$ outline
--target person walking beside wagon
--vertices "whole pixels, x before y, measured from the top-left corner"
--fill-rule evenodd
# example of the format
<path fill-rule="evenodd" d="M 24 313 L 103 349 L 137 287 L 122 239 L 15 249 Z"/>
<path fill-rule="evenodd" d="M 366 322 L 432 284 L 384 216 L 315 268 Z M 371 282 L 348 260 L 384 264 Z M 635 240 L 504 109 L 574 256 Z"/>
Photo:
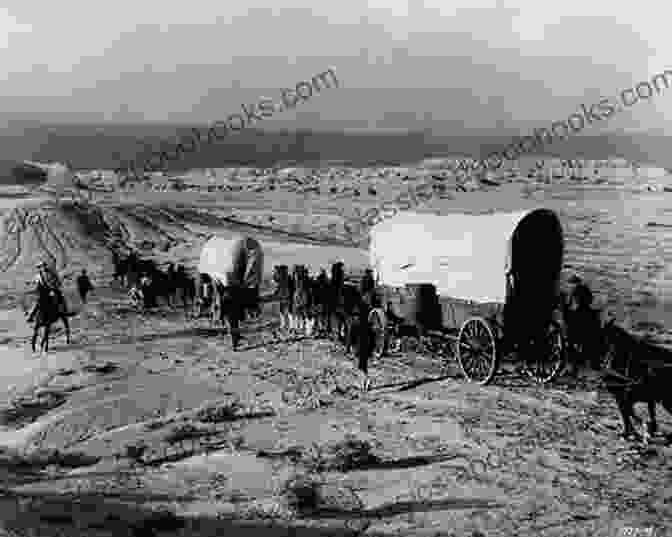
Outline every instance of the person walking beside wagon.
<path fill-rule="evenodd" d="M 86 302 L 88 293 L 94 289 L 90 280 L 87 273 L 86 269 L 82 269 L 81 274 L 77 277 L 76 282 L 77 287 L 79 295 L 83 304 L 87 303 Z"/>
<path fill-rule="evenodd" d="M 592 291 L 578 275 L 574 275 L 569 281 L 570 287 L 565 308 L 565 314 L 568 338 L 573 352 L 573 364 L 575 368 L 588 364 L 596 370 L 599 366 L 599 350 L 597 346 L 600 329 L 600 312 L 592 307 L 594 297 Z"/>
<path fill-rule="evenodd" d="M 368 374 L 368 362 L 372 355 L 373 347 L 373 340 L 371 330 L 369 323 L 369 315 L 374 306 L 378 305 L 376 300 L 375 283 L 372 270 L 367 269 L 360 283 L 359 293 L 358 316 L 358 320 L 356 324 L 357 336 L 357 343 L 358 367 L 364 376 L 362 387 L 363 392 L 369 391 L 371 384 L 371 380 Z"/>

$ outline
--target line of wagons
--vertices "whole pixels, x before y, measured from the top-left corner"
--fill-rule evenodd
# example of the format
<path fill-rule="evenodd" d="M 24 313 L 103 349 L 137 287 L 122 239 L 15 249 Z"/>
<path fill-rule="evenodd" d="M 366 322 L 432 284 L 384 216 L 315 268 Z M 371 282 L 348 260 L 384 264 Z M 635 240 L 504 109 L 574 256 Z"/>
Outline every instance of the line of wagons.
<path fill-rule="evenodd" d="M 563 369 L 566 352 L 566 339 L 560 310 L 559 289 L 564 253 L 564 240 L 562 226 L 555 212 L 542 208 L 522 211 L 440 215 L 425 213 L 402 212 L 371 227 L 369 257 L 374 285 L 366 310 L 371 356 L 380 357 L 391 351 L 403 350 L 404 342 L 411 340 L 419 344 L 420 349 L 437 357 L 447 366 L 454 357 L 467 380 L 484 385 L 492 381 L 504 359 L 519 361 L 527 373 L 538 382 L 549 382 Z M 332 325 L 332 335 L 343 343 L 362 318 L 351 308 L 345 308 Z M 359 286 L 352 281 L 343 283 L 352 297 Z"/>

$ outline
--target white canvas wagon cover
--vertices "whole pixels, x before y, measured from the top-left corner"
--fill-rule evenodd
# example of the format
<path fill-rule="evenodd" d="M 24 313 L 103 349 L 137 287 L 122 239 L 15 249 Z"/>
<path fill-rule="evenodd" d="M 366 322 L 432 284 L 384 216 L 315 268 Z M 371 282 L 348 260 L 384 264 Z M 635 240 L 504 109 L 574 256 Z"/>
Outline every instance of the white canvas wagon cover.
<path fill-rule="evenodd" d="M 202 250 L 198 267 L 199 273 L 206 273 L 224 286 L 239 285 L 246 287 L 260 287 L 263 275 L 263 262 L 264 258 L 261 244 L 252 237 L 244 235 L 237 235 L 232 237 L 213 237 L 206 242 Z"/>
<path fill-rule="evenodd" d="M 562 229 L 555 213 L 544 208 L 512 212 L 495 212 L 488 214 L 451 214 L 443 215 L 403 212 L 372 227 L 370 231 L 370 262 L 379 284 L 398 288 L 410 283 L 433 283 L 441 296 L 486 303 L 495 302 L 504 303 L 506 298 L 506 272 L 508 263 L 512 263 L 516 273 L 526 275 L 529 293 L 534 293 L 533 285 L 545 292 L 556 283 L 562 266 Z M 512 251 L 513 238 L 517 228 L 519 239 Z M 523 220 L 527 221 L 521 234 L 520 225 Z"/>

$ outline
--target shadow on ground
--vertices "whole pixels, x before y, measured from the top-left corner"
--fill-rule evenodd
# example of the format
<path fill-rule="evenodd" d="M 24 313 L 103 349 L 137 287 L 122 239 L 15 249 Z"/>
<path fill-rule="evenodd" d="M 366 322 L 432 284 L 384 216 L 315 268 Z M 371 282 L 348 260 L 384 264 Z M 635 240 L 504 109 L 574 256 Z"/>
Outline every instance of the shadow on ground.
<path fill-rule="evenodd" d="M 22 535 L 27 533 L 45 536 L 68 535 L 72 537 L 84 536 L 125 535 L 148 537 L 159 535 L 210 537 L 226 535 L 230 537 L 285 537 L 290 535 L 300 537 L 332 536 L 337 537 L 360 535 L 369 528 L 370 523 L 363 523 L 365 519 L 378 519 L 412 513 L 448 510 L 498 509 L 505 506 L 490 500 L 480 499 L 450 498 L 439 500 L 401 502 L 385 504 L 377 508 L 356 510 L 320 510 L 287 519 L 236 519 L 231 515 L 221 514 L 216 518 L 212 516 L 178 516 L 164 508 L 145 509 L 137 503 L 152 501 L 165 503 L 175 502 L 178 498 L 127 493 L 115 499 L 101 494 L 77 494 L 76 496 L 51 493 L 4 493 L 0 500 L 0 529 Z M 367 536 L 386 535 L 379 532 L 367 532 Z M 357 528 L 352 527 L 355 519 L 361 520 Z"/>

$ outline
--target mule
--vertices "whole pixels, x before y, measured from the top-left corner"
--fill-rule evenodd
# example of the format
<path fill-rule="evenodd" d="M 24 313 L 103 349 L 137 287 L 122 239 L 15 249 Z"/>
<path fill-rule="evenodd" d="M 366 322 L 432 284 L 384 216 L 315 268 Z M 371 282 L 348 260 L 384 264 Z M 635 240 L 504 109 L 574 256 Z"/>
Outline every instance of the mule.
<path fill-rule="evenodd" d="M 605 324 L 603 331 L 606 348 L 603 375 L 604 381 L 608 391 L 614 396 L 623 420 L 623 436 L 627 438 L 631 436 L 642 437 L 646 440 L 657 433 L 658 428 L 656 420 L 656 403 L 660 404 L 672 415 L 672 365 L 669 351 L 634 337 L 610 320 Z M 642 435 L 637 434 L 633 426 L 633 419 L 641 427 L 644 423 L 634 412 L 634 406 L 638 401 L 647 403 L 649 419 L 647 426 Z"/>
<path fill-rule="evenodd" d="M 71 332 L 67 316 L 73 316 L 63 311 L 62 305 L 54 291 L 44 286 L 38 286 L 38 307 L 34 319 L 34 328 L 31 343 L 32 352 L 36 352 L 36 343 L 40 328 L 44 328 L 43 336 L 40 347 L 42 352 L 48 352 L 49 338 L 51 330 L 51 326 L 58 320 L 62 320 L 65 327 L 66 337 L 66 343 L 70 345 L 71 339 Z"/>

